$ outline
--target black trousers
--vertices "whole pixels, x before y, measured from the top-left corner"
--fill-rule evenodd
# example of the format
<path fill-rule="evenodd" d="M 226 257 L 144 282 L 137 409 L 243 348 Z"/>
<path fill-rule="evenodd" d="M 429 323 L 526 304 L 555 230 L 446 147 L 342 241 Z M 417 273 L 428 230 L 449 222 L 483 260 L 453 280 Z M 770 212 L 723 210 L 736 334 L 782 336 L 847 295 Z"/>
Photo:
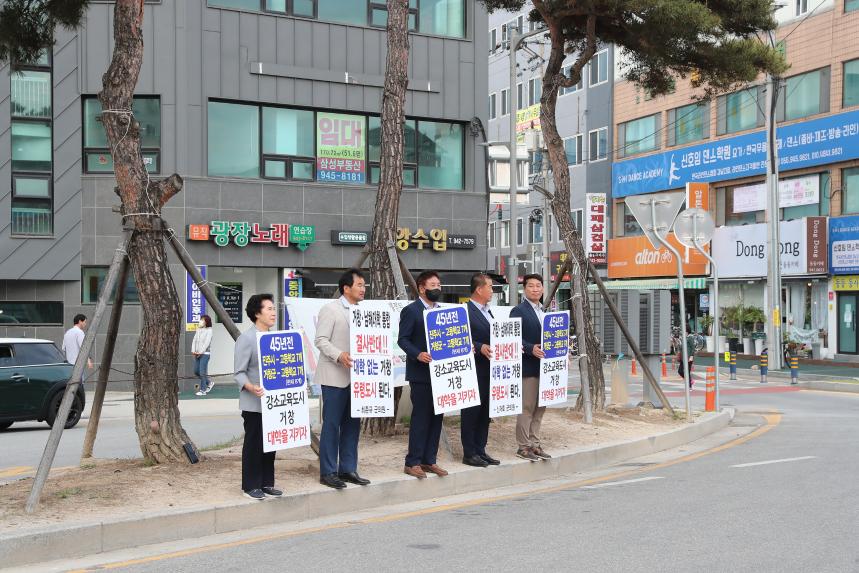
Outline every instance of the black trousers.
<path fill-rule="evenodd" d="M 409 433 L 408 453 L 405 459 L 405 466 L 426 465 L 436 464 L 444 414 L 435 415 L 431 385 L 427 383 L 410 383 L 410 395 L 413 408 Z"/>
<path fill-rule="evenodd" d="M 489 415 L 489 381 L 487 372 L 485 377 L 478 374 L 478 383 L 480 399 L 480 405 L 461 410 L 461 438 L 464 458 L 476 455 L 485 455 L 488 438 L 490 420 Z"/>
<path fill-rule="evenodd" d="M 262 416 L 260 412 L 242 411 L 245 432 L 242 453 L 242 490 L 247 492 L 256 489 L 274 486 L 274 467 L 276 452 L 263 452 Z"/>

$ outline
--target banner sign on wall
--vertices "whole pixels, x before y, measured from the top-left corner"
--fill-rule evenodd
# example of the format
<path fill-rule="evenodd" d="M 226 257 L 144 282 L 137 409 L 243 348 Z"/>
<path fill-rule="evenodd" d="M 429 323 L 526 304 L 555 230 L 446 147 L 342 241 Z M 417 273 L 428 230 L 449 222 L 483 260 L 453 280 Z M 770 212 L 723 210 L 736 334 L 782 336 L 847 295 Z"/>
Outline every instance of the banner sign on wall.
<path fill-rule="evenodd" d="M 205 298 L 190 274 L 186 272 L 186 331 L 191 332 L 196 330 L 201 316 L 206 313 L 206 303 Z M 207 275 L 207 265 L 198 265 L 197 267 L 201 274 L 205 282 Z"/>
<path fill-rule="evenodd" d="M 539 391 L 538 406 L 546 406 L 565 403 L 567 399 L 568 373 L 568 360 L 570 315 L 569 311 L 549 312 L 543 316 L 542 326 L 541 347 L 545 356 L 540 362 Z"/>
<path fill-rule="evenodd" d="M 780 208 L 799 206 L 819 203 L 820 194 L 819 189 L 820 178 L 817 174 L 812 176 L 787 179 L 779 182 L 779 204 Z M 765 211 L 767 207 L 766 183 L 733 188 L 733 213 Z"/>
<path fill-rule="evenodd" d="M 491 322 L 490 345 L 492 349 L 492 358 L 490 362 L 490 368 L 489 393 L 490 397 L 489 416 L 494 417 L 522 414 L 522 344 L 521 319 L 516 317 L 511 319 L 496 319 Z"/>
<path fill-rule="evenodd" d="M 605 264 L 607 260 L 606 249 L 608 215 L 606 193 L 586 193 L 586 202 L 584 228 L 585 245 L 588 258 L 595 264 Z"/>
<path fill-rule="evenodd" d="M 351 414 L 353 418 L 370 417 L 390 417 L 394 415 L 393 382 L 394 377 L 393 370 L 392 310 L 385 301 L 367 301 L 350 307 L 350 353 L 353 363 L 351 374 Z"/>
<path fill-rule="evenodd" d="M 365 143 L 366 121 L 364 116 L 317 112 L 317 180 L 323 182 L 358 183 L 365 183 Z"/>
<path fill-rule="evenodd" d="M 426 345 L 433 362 L 429 364 L 435 415 L 479 405 L 480 399 L 474 361 L 467 307 L 463 305 L 452 305 L 424 311 Z"/>
<path fill-rule="evenodd" d="M 713 257 L 718 265 L 720 277 L 727 278 L 754 277 L 767 277 L 767 224 L 760 224 L 722 227 L 716 229 L 712 242 Z M 809 217 L 807 218 L 780 222 L 780 267 L 782 275 L 826 274 L 826 217 Z"/>
<path fill-rule="evenodd" d="M 764 174 L 766 163 L 766 141 L 765 130 L 752 133 L 617 162 L 612 165 L 612 196 L 616 198 L 681 188 L 688 182 L 713 182 Z M 779 152 L 779 166 L 782 171 L 798 169 L 859 158 L 859 110 L 777 127 L 777 141 Z"/>
<path fill-rule="evenodd" d="M 608 259 L 608 278 L 627 278 L 669 276 L 677 277 L 677 266 L 672 254 L 665 248 L 654 249 L 649 240 L 646 236 L 625 237 L 609 240 Z M 683 259 L 683 268 L 685 276 L 702 275 L 707 275 L 707 261 L 696 249 L 689 249 L 688 258 Z M 682 253 L 685 247 L 679 243 L 673 233 L 669 233 L 667 237 L 668 242 Z"/>
<path fill-rule="evenodd" d="M 831 274 L 838 275 L 859 273 L 859 216 L 830 218 L 829 223 Z"/>
<path fill-rule="evenodd" d="M 263 444 L 265 452 L 310 445 L 310 428 L 307 385 L 305 375 L 305 363 L 303 343 L 301 333 L 294 331 L 257 332 L 257 346 L 260 380 L 265 392 L 262 398 L 262 412 Z"/>

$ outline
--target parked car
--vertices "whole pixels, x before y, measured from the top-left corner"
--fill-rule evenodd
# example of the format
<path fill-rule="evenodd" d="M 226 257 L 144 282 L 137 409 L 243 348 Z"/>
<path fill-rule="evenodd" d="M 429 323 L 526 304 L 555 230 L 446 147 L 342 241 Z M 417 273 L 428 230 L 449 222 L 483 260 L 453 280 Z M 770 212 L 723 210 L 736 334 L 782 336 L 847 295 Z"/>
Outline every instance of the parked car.
<path fill-rule="evenodd" d="M 66 386 L 74 367 L 67 362 L 58 348 L 50 340 L 5 338 L 0 338 L 0 431 L 8 429 L 14 422 L 31 420 L 45 421 L 53 427 Z M 85 406 L 85 394 L 83 385 L 79 385 L 68 417 L 65 424 L 66 429 L 74 427 L 79 421 Z"/>

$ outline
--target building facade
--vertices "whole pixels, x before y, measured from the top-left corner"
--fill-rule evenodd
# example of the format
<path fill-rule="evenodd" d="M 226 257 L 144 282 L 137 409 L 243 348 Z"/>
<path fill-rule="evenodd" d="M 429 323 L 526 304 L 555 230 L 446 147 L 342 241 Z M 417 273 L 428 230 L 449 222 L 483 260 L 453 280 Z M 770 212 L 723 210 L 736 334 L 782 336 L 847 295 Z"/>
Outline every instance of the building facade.
<path fill-rule="evenodd" d="M 651 193 L 685 189 L 687 183 L 707 183 L 710 191 L 687 197 L 687 206 L 700 206 L 712 212 L 717 228 L 710 248 L 720 270 L 720 308 L 728 315 L 728 335 L 739 339 L 747 353 L 759 352 L 764 342 L 753 343 L 751 332 L 762 330 L 761 312 L 766 308 L 766 190 L 763 184 L 766 170 L 766 83 L 763 77 L 737 91 L 702 102 L 687 80 L 677 80 L 675 92 L 655 99 L 616 76 L 614 130 L 617 143 L 612 182 L 616 226 L 609 247 L 609 278 L 622 280 L 665 277 L 664 286 L 676 288 L 676 266 L 666 250 L 651 248 L 626 203 Z M 820 356 L 856 355 L 854 281 L 832 281 L 833 273 L 849 275 L 856 272 L 831 241 L 829 228 L 842 216 L 859 212 L 859 42 L 859 2 L 836 0 L 814 6 L 801 1 L 781 6 L 776 15 L 781 25 L 774 37 L 790 66 L 780 82 L 775 117 L 779 150 L 779 179 L 783 326 L 790 340 L 815 348 Z M 709 314 L 712 292 L 706 260 L 692 256 L 685 260 L 687 281 L 687 318 L 694 329 L 701 330 L 704 315 Z M 738 307 L 752 308 L 751 320 L 735 314 Z"/>
<path fill-rule="evenodd" d="M 541 218 L 545 199 L 528 184 L 534 181 L 552 191 L 551 173 L 546 177 L 543 168 L 548 169 L 548 161 L 543 164 L 533 150 L 539 147 L 539 103 L 542 90 L 542 77 L 549 48 L 544 34 L 536 34 L 517 52 L 517 79 L 515 87 L 510 87 L 509 31 L 514 28 L 526 34 L 538 28 L 527 18 L 533 6 L 528 3 L 517 13 L 498 11 L 489 15 L 488 98 L 488 121 L 487 138 L 490 142 L 506 142 L 510 140 L 510 113 L 516 114 L 519 178 L 516 222 L 510 222 L 510 172 L 508 148 L 497 145 L 488 149 L 490 201 L 487 266 L 504 273 L 512 240 L 519 265 L 519 276 L 532 272 L 553 278 L 566 255 L 554 217 Z M 572 218 L 581 234 L 585 232 L 587 193 L 607 201 L 611 192 L 612 115 L 614 51 L 612 46 L 601 46 L 591 61 L 585 67 L 578 85 L 562 89 L 558 98 L 556 112 L 558 129 L 564 140 L 570 172 Z M 597 231 L 589 244 L 597 249 L 605 246 L 611 221 L 604 214 L 604 237 Z M 605 267 L 605 251 L 592 253 L 599 269 Z M 572 54 L 564 64 L 565 69 L 575 61 Z M 548 247 L 544 249 L 544 228 L 548 236 Z M 545 261 L 544 250 L 549 252 L 549 260 Z M 545 272 L 543 266 L 547 261 L 550 268 Z"/>
<path fill-rule="evenodd" d="M 197 264 L 206 267 L 207 278 L 241 330 L 250 326 L 242 308 L 251 293 L 331 297 L 339 272 L 353 264 L 372 226 L 380 153 L 380 114 L 386 50 L 385 5 L 367 0 L 313 0 L 285 2 L 262 0 L 164 0 L 147 4 L 144 25 L 145 54 L 133 110 L 140 125 L 144 161 L 154 178 L 179 173 L 185 180 L 184 190 L 167 204 L 162 213 Z M 0 335 L 60 339 L 75 313 L 91 315 L 121 232 L 110 152 L 101 123 L 97 94 L 112 51 L 112 12 L 109 3 L 94 1 L 80 30 L 59 32 L 54 48 L 39 62 L 0 70 Z M 473 125 L 485 121 L 487 17 L 482 8 L 464 0 L 421 0 L 411 3 L 409 85 L 406 101 L 404 189 L 401 201 L 397 246 L 410 270 L 439 269 L 450 300 L 467 295 L 468 275 L 485 267 L 487 195 L 485 154 Z M 141 320 L 134 285 L 129 285 L 114 365 L 130 373 Z M 222 325 L 216 323 L 210 372 L 218 375 L 232 370 L 232 343 Z M 172 275 L 185 307 L 186 272 L 171 256 Z M 184 338 L 186 374 L 190 373 L 190 329 Z"/>

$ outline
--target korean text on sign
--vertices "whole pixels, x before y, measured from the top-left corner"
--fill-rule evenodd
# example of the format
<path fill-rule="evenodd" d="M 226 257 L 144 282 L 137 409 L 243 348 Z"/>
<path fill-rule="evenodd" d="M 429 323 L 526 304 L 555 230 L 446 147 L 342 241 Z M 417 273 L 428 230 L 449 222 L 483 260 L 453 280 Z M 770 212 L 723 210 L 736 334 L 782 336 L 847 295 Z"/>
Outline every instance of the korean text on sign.
<path fill-rule="evenodd" d="M 489 390 L 490 400 L 489 417 L 496 417 L 522 414 L 522 334 L 520 318 L 493 320 L 491 325 L 490 344 L 492 351 L 492 359 L 490 363 L 490 371 Z"/>
<path fill-rule="evenodd" d="M 540 362 L 539 392 L 538 403 L 539 407 L 565 403 L 567 398 L 569 337 L 570 317 L 569 311 L 548 312 L 544 315 L 542 327 L 541 346 L 545 356 Z"/>
<path fill-rule="evenodd" d="M 393 384 L 394 380 L 393 363 L 392 317 L 393 313 L 386 301 L 367 301 L 351 307 L 349 311 L 350 319 L 350 353 L 353 363 L 351 374 L 351 414 L 353 418 L 368 417 L 389 417 L 394 415 Z"/>
<path fill-rule="evenodd" d="M 365 157 L 365 143 L 366 119 L 362 116 L 327 113 L 319 112 L 317 116 L 317 180 L 353 183 L 364 183 L 366 170 Z"/>
<path fill-rule="evenodd" d="M 428 351 L 432 359 L 429 365 L 435 413 L 438 414 L 479 405 L 480 401 L 467 310 L 465 305 L 453 305 L 424 311 L 425 329 Z"/>
<path fill-rule="evenodd" d="M 206 313 L 206 302 L 201 291 L 189 273 L 186 272 L 186 331 L 195 331 L 202 315 Z M 197 267 L 204 281 L 207 276 L 207 266 L 203 265 Z"/>
<path fill-rule="evenodd" d="M 310 426 L 304 349 L 301 333 L 293 330 L 288 331 L 262 332 L 257 333 L 260 380 L 265 391 L 262 401 L 262 418 L 264 449 L 267 452 L 296 447 L 310 445 Z"/>

